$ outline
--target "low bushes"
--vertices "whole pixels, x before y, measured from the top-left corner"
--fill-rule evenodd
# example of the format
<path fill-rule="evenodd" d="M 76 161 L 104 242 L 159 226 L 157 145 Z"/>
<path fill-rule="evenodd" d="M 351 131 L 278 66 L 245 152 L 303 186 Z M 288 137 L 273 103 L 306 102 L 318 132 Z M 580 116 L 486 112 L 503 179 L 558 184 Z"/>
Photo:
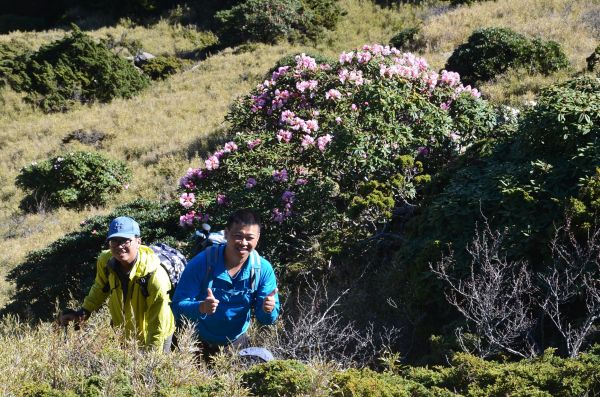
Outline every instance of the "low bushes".
<path fill-rule="evenodd" d="M 40 48 L 37 52 L 25 54 L 17 58 L 12 68 L 14 75 L 10 80 L 11 86 L 17 91 L 27 93 L 26 99 L 47 112 L 66 111 L 76 103 L 108 102 L 115 98 L 129 98 L 135 95 L 149 84 L 149 79 L 141 73 L 129 62 L 112 53 L 105 45 L 96 42 L 75 26 L 71 33 L 65 37 Z"/>
<path fill-rule="evenodd" d="M 250 41 L 257 42 L 273 43 L 280 39 L 307 37 L 311 39 L 316 39 L 324 29 L 330 29 L 335 26 L 341 12 L 336 0 L 319 1 L 315 0 L 245 0 L 228 9 L 219 11 L 215 14 L 215 19 L 218 23 L 220 42 L 226 45 L 234 45 Z"/>
<path fill-rule="evenodd" d="M 24 262 L 16 266 L 8 275 L 8 279 L 15 284 L 15 292 L 9 304 L 2 310 L 2 314 L 18 314 L 24 318 L 49 319 L 53 317 L 55 301 L 60 301 L 63 305 L 71 299 L 82 300 L 87 293 L 94 280 L 96 258 L 104 247 L 109 221 L 118 216 L 131 216 L 140 224 L 143 243 L 149 245 L 155 242 L 164 242 L 172 246 L 179 246 L 177 242 L 185 239 L 185 235 L 174 220 L 176 216 L 176 209 L 171 205 L 143 200 L 139 200 L 116 208 L 112 213 L 106 216 L 99 216 L 83 221 L 79 231 L 72 232 L 57 240 L 46 248 L 28 253 Z"/>
<path fill-rule="evenodd" d="M 179 72 L 183 67 L 183 61 L 175 57 L 171 56 L 157 56 L 157 57 L 150 59 L 142 64 L 140 67 L 145 74 L 149 76 L 153 80 L 164 79 L 171 75 Z"/>
<path fill-rule="evenodd" d="M 404 51 L 408 51 L 415 52 L 425 47 L 425 43 L 420 35 L 421 31 L 419 27 L 411 27 L 403 29 L 390 39 L 390 45 Z"/>
<path fill-rule="evenodd" d="M 275 397 L 283 395 L 294 396 L 305 395 L 311 391 L 312 381 L 315 375 L 315 370 L 309 366 L 293 360 L 282 360 L 280 361 L 273 361 L 255 366 L 242 374 L 241 380 L 243 384 L 250 388 L 254 395 L 268 397 Z"/>
<path fill-rule="evenodd" d="M 507 28 L 483 28 L 473 32 L 467 42 L 458 46 L 448 60 L 446 64 L 446 69 L 458 72 L 464 81 L 471 84 L 490 80 L 509 69 L 518 68 L 524 68 L 531 72 L 546 74 L 568 67 L 569 63 L 566 56 L 558 43 L 550 41 L 545 42 L 538 39 L 531 40 L 524 36 Z"/>
<path fill-rule="evenodd" d="M 39 162 L 35 162 L 21 169 L 16 179 L 16 185 L 28 193 L 22 202 L 21 207 L 27 210 L 34 210 L 38 207 L 52 208 L 63 207 L 80 209 L 89 206 L 100 206 L 105 204 L 109 199 L 122 190 L 131 178 L 131 172 L 123 162 L 110 159 L 100 153 L 88 152 L 73 152 L 64 155 L 55 157 Z"/>
<path fill-rule="evenodd" d="M 599 45 L 591 55 L 587 58 L 586 57 L 587 71 L 589 72 L 593 72 L 600 73 L 600 47 Z"/>

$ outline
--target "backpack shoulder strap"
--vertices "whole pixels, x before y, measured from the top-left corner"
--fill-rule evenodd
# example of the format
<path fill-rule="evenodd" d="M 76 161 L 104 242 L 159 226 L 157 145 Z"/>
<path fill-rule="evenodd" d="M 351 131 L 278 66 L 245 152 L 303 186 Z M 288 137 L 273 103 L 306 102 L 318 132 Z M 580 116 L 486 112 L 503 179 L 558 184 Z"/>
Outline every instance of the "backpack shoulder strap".
<path fill-rule="evenodd" d="M 103 292 L 106 293 L 110 292 L 109 271 L 109 266 L 111 262 L 115 262 L 117 260 L 113 257 L 111 257 L 107 262 L 103 269 L 105 277 L 106 277 L 106 282 L 102 289 Z"/>
<path fill-rule="evenodd" d="M 260 279 L 261 263 L 261 259 L 259 254 L 254 250 L 250 253 L 250 264 L 251 268 L 250 283 L 250 289 L 253 294 L 256 292 L 258 284 Z"/>
<path fill-rule="evenodd" d="M 138 278 L 135 282 L 140 286 L 141 292 L 145 299 L 149 297 L 149 292 L 148 287 L 150 280 L 150 278 L 154 275 L 155 271 L 148 273 L 142 277 Z"/>
<path fill-rule="evenodd" d="M 207 288 L 212 288 L 213 280 L 213 271 L 212 271 L 218 260 L 219 250 L 219 246 L 218 245 L 212 246 L 207 247 L 204 253 L 205 267 L 206 271 L 205 276 L 203 281 L 203 285 L 205 286 L 204 290 L 209 289 Z"/>

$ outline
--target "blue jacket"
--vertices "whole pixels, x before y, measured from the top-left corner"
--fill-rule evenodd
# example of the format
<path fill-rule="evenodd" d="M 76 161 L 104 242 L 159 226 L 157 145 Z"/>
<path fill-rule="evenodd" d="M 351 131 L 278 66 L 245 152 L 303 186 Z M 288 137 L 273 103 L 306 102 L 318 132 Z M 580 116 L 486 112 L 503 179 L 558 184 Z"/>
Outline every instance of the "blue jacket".
<path fill-rule="evenodd" d="M 184 317 L 196 322 L 196 330 L 201 340 L 213 344 L 223 345 L 233 341 L 246 332 L 250 324 L 251 316 L 251 309 L 253 309 L 257 320 L 262 324 L 266 325 L 273 324 L 278 316 L 280 306 L 277 293 L 275 297 L 276 303 L 274 310 L 270 313 L 264 312 L 262 308 L 264 298 L 277 287 L 276 278 L 271 264 L 257 254 L 252 253 L 235 279 L 232 279 L 225 268 L 224 253 L 225 246 L 218 246 L 203 251 L 190 260 L 182 274 L 173 297 L 172 310 L 177 319 Z M 220 301 L 215 313 L 208 315 L 200 313 L 199 309 L 200 303 L 207 297 L 207 289 L 210 284 L 214 297 Z M 252 265 L 253 255 L 260 261 L 260 270 L 259 274 L 255 271 L 254 293 L 252 293 L 251 286 Z M 209 263 L 209 271 L 207 272 L 207 257 L 216 257 L 215 263 Z M 207 254 L 211 249 L 218 249 L 218 255 Z"/>

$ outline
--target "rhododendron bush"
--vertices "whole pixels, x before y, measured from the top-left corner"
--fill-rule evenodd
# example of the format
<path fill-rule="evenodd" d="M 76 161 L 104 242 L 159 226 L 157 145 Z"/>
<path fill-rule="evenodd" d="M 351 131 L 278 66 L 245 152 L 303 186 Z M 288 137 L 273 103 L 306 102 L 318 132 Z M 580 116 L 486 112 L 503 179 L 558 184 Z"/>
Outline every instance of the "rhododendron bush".
<path fill-rule="evenodd" d="M 329 260 L 348 240 L 373 233 L 390 218 L 392 208 L 406 201 L 415 201 L 418 186 L 458 155 L 473 142 L 491 131 L 495 124 L 495 115 L 476 89 L 461 84 L 458 74 L 448 71 L 434 72 L 423 59 L 382 45 L 366 45 L 360 49 L 342 54 L 336 63 L 320 63 L 305 54 L 297 55 L 293 64 L 278 67 L 248 95 L 235 102 L 227 118 L 231 124 L 232 140 L 207 157 L 198 168 L 190 169 L 181 179 L 181 226 L 197 230 L 205 222 L 222 226 L 231 210 L 244 207 L 254 207 L 262 214 L 266 228 L 260 249 L 276 264 L 293 263 L 311 267 Z"/>

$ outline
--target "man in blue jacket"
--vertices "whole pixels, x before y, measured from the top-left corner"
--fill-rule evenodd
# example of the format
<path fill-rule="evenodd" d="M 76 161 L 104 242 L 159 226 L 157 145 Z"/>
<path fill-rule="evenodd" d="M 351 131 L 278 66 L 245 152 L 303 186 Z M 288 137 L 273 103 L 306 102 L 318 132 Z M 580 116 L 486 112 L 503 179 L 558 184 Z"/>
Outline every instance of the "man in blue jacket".
<path fill-rule="evenodd" d="M 247 346 L 249 342 L 246 332 L 250 324 L 252 310 L 260 324 L 269 325 L 276 321 L 279 311 L 279 303 L 276 278 L 271 264 L 254 250 L 260 238 L 260 218 L 253 210 L 244 209 L 236 211 L 229 217 L 225 230 L 226 245 L 209 247 L 189 261 L 176 288 L 172 304 L 173 312 L 178 319 L 184 317 L 196 322 L 196 332 L 202 344 L 205 361 L 222 346 L 234 346 L 241 349 Z"/>

